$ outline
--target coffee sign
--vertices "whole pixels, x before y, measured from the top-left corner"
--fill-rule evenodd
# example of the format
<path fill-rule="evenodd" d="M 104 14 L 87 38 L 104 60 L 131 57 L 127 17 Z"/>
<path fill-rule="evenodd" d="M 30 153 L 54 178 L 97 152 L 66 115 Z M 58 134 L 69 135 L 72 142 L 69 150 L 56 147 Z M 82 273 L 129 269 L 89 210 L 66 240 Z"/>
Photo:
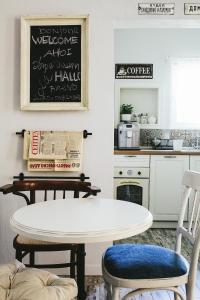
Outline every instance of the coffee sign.
<path fill-rule="evenodd" d="M 153 64 L 116 64 L 115 67 L 115 78 L 118 79 L 152 79 L 153 77 Z"/>

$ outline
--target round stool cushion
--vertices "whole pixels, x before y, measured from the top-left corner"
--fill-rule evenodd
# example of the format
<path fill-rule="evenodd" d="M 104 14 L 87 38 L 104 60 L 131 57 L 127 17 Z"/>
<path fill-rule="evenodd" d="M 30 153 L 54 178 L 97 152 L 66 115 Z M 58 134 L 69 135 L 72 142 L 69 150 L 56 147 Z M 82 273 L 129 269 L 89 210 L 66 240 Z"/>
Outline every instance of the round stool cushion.
<path fill-rule="evenodd" d="M 26 268 L 21 262 L 15 261 L 16 262 L 5 265 L 0 266 L 0 299 L 3 300 L 69 300 L 74 299 L 77 295 L 78 289 L 75 280 L 70 278 L 60 278 L 56 275 L 48 272 L 47 271 L 34 268 Z"/>
<path fill-rule="evenodd" d="M 162 247 L 153 245 L 139 244 L 119 244 L 111 247 L 106 250 L 104 257 L 104 264 L 106 269 L 111 275 L 119 278 L 130 279 L 146 279 L 167 278 L 172 277 L 181 276 L 187 273 L 187 267 L 182 257 L 173 251 L 169 249 Z"/>

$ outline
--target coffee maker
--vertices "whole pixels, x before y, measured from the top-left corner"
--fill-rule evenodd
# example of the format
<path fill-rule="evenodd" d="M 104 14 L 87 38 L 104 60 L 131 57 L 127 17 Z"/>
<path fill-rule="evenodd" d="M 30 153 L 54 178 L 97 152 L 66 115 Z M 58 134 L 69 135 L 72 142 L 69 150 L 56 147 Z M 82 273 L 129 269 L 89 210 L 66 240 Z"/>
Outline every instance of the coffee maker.
<path fill-rule="evenodd" d="M 140 128 L 138 124 L 138 123 L 131 122 L 129 123 L 120 123 L 118 126 L 118 148 L 121 149 L 140 149 Z"/>

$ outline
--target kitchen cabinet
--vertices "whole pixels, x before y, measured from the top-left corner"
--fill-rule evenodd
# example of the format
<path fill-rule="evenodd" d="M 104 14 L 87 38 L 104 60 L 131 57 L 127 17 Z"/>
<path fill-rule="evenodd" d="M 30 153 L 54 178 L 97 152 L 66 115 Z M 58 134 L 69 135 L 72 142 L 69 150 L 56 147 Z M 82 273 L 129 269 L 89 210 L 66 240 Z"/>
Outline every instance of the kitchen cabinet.
<path fill-rule="evenodd" d="M 198 155 L 199 156 L 194 155 L 190 155 L 190 170 L 191 170 L 195 171 L 200 172 L 200 156 Z"/>
<path fill-rule="evenodd" d="M 151 156 L 150 171 L 150 203 L 149 208 L 153 216 L 154 221 L 177 221 L 180 212 L 181 202 L 182 187 L 181 183 L 184 172 L 189 169 L 189 155 L 155 155 Z"/>

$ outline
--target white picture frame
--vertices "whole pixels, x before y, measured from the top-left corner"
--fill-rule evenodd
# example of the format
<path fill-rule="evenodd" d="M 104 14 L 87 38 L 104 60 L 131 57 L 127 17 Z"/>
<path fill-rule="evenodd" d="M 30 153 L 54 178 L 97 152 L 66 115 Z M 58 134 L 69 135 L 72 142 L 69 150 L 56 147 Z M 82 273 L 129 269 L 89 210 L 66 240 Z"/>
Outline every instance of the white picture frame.
<path fill-rule="evenodd" d="M 47 111 L 70 110 L 88 110 L 88 29 L 89 15 L 83 16 L 29 16 L 21 17 L 21 61 L 20 88 L 21 110 L 36 111 L 47 110 Z"/>

